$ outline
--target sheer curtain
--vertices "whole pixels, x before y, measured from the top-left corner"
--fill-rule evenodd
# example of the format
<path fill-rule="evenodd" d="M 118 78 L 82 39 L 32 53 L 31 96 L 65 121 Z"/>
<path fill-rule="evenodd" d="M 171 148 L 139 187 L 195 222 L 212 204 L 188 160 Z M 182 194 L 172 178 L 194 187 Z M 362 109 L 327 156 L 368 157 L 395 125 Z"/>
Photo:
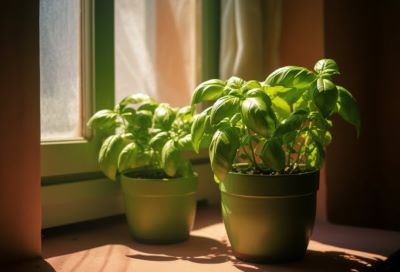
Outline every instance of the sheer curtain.
<path fill-rule="evenodd" d="M 115 65 L 116 87 L 116 102 L 128 94 L 141 92 L 146 93 L 156 99 L 178 107 L 190 103 L 191 94 L 197 83 L 198 75 L 198 44 L 197 40 L 198 33 L 197 26 L 198 0 L 115 0 Z"/>
<path fill-rule="evenodd" d="M 241 77 L 248 80 L 251 79 L 263 80 L 268 73 L 279 66 L 279 53 L 281 25 L 281 13 L 282 5 L 281 0 L 222 0 L 221 5 L 222 14 L 221 23 L 220 69 L 220 76 L 223 80 L 233 75 Z"/>

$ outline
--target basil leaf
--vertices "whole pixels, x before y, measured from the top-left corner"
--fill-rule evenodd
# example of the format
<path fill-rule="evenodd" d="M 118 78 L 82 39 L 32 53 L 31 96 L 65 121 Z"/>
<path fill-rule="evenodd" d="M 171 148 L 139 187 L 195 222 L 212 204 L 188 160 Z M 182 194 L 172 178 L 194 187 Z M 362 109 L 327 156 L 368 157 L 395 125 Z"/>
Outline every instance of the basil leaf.
<path fill-rule="evenodd" d="M 221 80 L 217 79 L 211 79 L 200 84 L 195 90 L 192 97 L 192 105 L 202 102 L 211 101 L 213 101 L 217 99 L 222 96 L 224 92 L 225 82 Z"/>
<path fill-rule="evenodd" d="M 192 141 L 191 134 L 188 134 L 183 137 L 181 137 L 178 141 L 179 148 L 182 150 L 191 150 L 192 148 Z"/>
<path fill-rule="evenodd" d="M 130 169 L 133 169 L 141 167 L 146 166 L 150 163 L 152 157 L 150 152 L 145 152 L 134 143 L 129 143 L 131 144 L 126 145 L 121 152 L 118 159 L 118 168 L 120 172 Z"/>
<path fill-rule="evenodd" d="M 305 91 L 300 89 L 294 88 L 289 88 L 291 89 L 286 89 L 285 91 L 277 93 L 277 95 L 286 101 L 289 105 L 293 105 L 294 103 L 298 101 L 304 92 Z"/>
<path fill-rule="evenodd" d="M 158 133 L 150 139 L 149 144 L 157 151 L 162 149 L 165 144 L 169 139 L 169 137 L 170 137 L 168 132 L 163 131 Z"/>
<path fill-rule="evenodd" d="M 193 116 L 193 110 L 191 106 L 187 106 L 180 108 L 177 113 L 177 118 L 181 119 L 182 120 L 191 120 Z"/>
<path fill-rule="evenodd" d="M 339 95 L 337 106 L 339 115 L 346 121 L 356 127 L 357 133 L 357 135 L 359 135 L 361 127 L 361 119 L 360 115 L 356 101 L 349 91 L 348 91 L 344 88 L 340 86 L 337 86 L 337 88 Z"/>
<path fill-rule="evenodd" d="M 179 168 L 179 165 L 181 161 L 181 155 L 173 140 L 169 140 L 165 145 L 162 150 L 161 157 L 161 166 L 164 170 L 167 175 L 171 177 L 176 176 L 177 173 Z"/>
<path fill-rule="evenodd" d="M 138 104 L 146 102 L 152 102 L 153 100 L 148 95 L 142 94 L 138 93 L 140 94 L 135 94 L 128 96 L 121 100 L 121 101 L 119 104 L 121 108 L 123 108 L 130 104 Z"/>
<path fill-rule="evenodd" d="M 282 121 L 277 127 L 274 133 L 274 137 L 280 137 L 286 134 L 287 133 L 300 129 L 301 125 L 307 120 L 308 112 L 307 112 L 303 110 L 297 110 L 299 111 L 294 111 L 290 116 Z"/>
<path fill-rule="evenodd" d="M 122 150 L 126 144 L 123 136 L 118 134 L 114 135 L 108 137 L 103 143 L 100 150 L 98 160 L 99 166 L 103 173 L 112 180 L 115 180 L 118 167 L 118 162 L 119 156 Z"/>
<path fill-rule="evenodd" d="M 107 109 L 103 110 L 101 110 L 95 113 L 89 120 L 87 124 L 90 127 L 96 129 L 102 130 L 112 128 L 117 126 L 117 116 L 118 116 L 114 111 Z"/>
<path fill-rule="evenodd" d="M 241 111 L 244 124 L 249 128 L 255 132 L 265 137 L 271 136 L 275 128 L 276 117 L 271 108 L 271 101 L 269 100 L 265 101 L 262 97 L 248 97 L 242 102 Z"/>
<path fill-rule="evenodd" d="M 155 109 L 153 117 L 153 128 L 159 128 L 163 130 L 169 130 L 176 117 L 176 113 L 168 104 L 162 103 Z"/>
<path fill-rule="evenodd" d="M 288 66 L 279 68 L 270 74 L 266 79 L 264 83 L 271 86 L 283 86 L 287 88 L 291 88 L 302 89 L 308 88 L 316 79 L 315 74 L 307 69 L 302 67 L 292 66 Z"/>
<path fill-rule="evenodd" d="M 259 81 L 255 80 L 252 80 L 245 82 L 242 88 L 244 92 L 249 91 L 249 90 L 257 88 L 257 89 L 262 88 L 262 87 Z"/>
<path fill-rule="evenodd" d="M 334 83 L 327 79 L 320 78 L 314 86 L 311 91 L 312 98 L 314 103 L 325 118 L 331 115 L 335 109 L 338 98 L 338 92 L 336 87 Z"/>
<path fill-rule="evenodd" d="M 318 74 L 318 75 L 322 77 L 326 76 L 330 76 L 329 77 L 336 74 L 340 74 L 339 69 L 335 61 L 331 59 L 321 59 L 315 64 L 314 69 Z"/>
<path fill-rule="evenodd" d="M 275 113 L 278 120 L 281 121 L 286 118 L 290 115 L 290 107 L 288 103 L 286 101 L 279 97 L 275 97 L 272 101 L 272 108 Z"/>
<path fill-rule="evenodd" d="M 139 110 L 141 111 L 137 111 L 135 117 L 134 122 L 132 126 L 133 126 L 135 130 L 142 130 L 143 132 L 145 131 L 152 126 L 152 119 L 153 117 L 151 112 L 146 110 Z"/>
<path fill-rule="evenodd" d="M 242 85 L 246 82 L 244 80 L 238 77 L 234 76 L 230 78 L 227 81 L 227 87 L 231 88 L 232 89 L 241 89 Z"/>
<path fill-rule="evenodd" d="M 239 148 L 240 144 L 239 136 L 235 129 L 228 126 L 226 126 L 217 130 L 214 134 L 210 145 L 209 150 L 211 165 L 213 171 L 216 178 L 216 182 L 224 180 L 228 172 L 231 168 L 234 160 L 236 156 L 237 150 Z"/>
<path fill-rule="evenodd" d="M 276 138 L 272 138 L 271 140 L 266 141 L 263 147 L 262 151 L 260 155 L 261 158 L 268 168 L 274 171 L 280 171 L 284 169 L 285 167 L 285 153 L 282 147 L 280 140 Z"/>
<path fill-rule="evenodd" d="M 212 107 L 210 118 L 212 118 L 210 120 L 212 125 L 218 124 L 220 121 L 226 117 L 231 117 L 234 113 L 238 112 L 240 104 L 240 100 L 239 98 L 235 96 L 228 95 L 223 97 L 222 97 L 217 100 Z"/>
<path fill-rule="evenodd" d="M 198 153 L 200 147 L 201 141 L 207 127 L 207 123 L 211 122 L 210 121 L 210 119 L 209 112 L 211 111 L 211 107 L 201 113 L 194 116 L 191 129 L 191 133 L 193 149 Z"/>

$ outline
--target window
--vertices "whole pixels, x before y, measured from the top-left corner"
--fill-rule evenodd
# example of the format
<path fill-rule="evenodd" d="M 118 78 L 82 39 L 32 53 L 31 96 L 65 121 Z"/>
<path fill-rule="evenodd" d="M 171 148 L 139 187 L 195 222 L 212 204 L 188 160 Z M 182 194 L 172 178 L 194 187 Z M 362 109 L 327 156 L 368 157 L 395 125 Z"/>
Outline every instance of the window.
<path fill-rule="evenodd" d="M 83 72 L 81 59 L 83 38 L 81 34 L 82 23 L 81 16 L 81 8 L 79 0 L 40 0 L 40 63 L 41 71 L 40 75 L 41 87 L 41 140 L 46 141 L 80 139 L 84 134 L 82 113 L 84 105 L 82 103 L 82 95 L 86 91 L 82 86 Z"/>
<path fill-rule="evenodd" d="M 59 181 L 77 179 L 84 173 L 93 173 L 98 172 L 96 158 L 98 142 L 90 133 L 86 125 L 87 120 L 93 112 L 100 108 L 112 107 L 114 91 L 113 38 L 113 0 L 100 1 L 96 0 L 40 0 L 40 42 L 41 96 L 41 124 L 42 135 L 41 158 L 41 171 L 44 183 L 50 183 L 54 180 Z"/>
<path fill-rule="evenodd" d="M 97 168 L 97 154 L 100 142 L 90 134 L 86 127 L 86 121 L 91 114 L 99 109 L 112 108 L 115 101 L 128 94 L 135 92 L 145 92 L 162 101 L 167 101 L 176 106 L 189 103 L 191 92 L 198 81 L 217 76 L 218 45 L 216 37 L 204 38 L 214 35 L 218 29 L 218 13 L 219 1 L 209 0 L 167 0 L 40 0 L 41 34 L 42 114 L 51 116 L 42 116 L 43 130 L 41 152 L 42 194 L 43 228 L 118 214 L 123 211 L 118 184 L 107 181 Z M 198 47 L 200 34 L 198 27 L 201 10 L 207 10 L 202 15 L 202 44 Z M 200 48 L 205 61 L 200 66 Z M 171 33 L 177 31 L 181 34 L 175 33 L 174 40 L 170 41 Z M 207 171 L 207 165 L 201 165 L 201 172 Z M 60 32 L 69 31 L 66 39 Z M 63 90 L 57 92 L 57 86 L 62 86 Z M 65 114 L 71 110 L 71 119 Z M 52 48 L 55 55 L 48 55 Z M 63 101 L 58 105 L 52 101 Z M 45 42 L 50 42 L 47 48 Z"/>

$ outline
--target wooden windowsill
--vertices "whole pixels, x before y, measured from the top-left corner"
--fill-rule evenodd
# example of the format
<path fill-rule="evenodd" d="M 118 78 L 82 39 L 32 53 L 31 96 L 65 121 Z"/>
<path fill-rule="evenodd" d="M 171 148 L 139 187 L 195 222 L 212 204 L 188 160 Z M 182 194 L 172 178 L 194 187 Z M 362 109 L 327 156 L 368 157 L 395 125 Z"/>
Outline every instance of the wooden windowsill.
<path fill-rule="evenodd" d="M 158 246 L 140 244 L 131 240 L 124 218 L 120 217 L 99 221 L 94 225 L 65 230 L 57 233 L 49 233 L 43 237 L 43 260 L 35 265 L 35 271 L 109 271 L 113 272 L 124 271 L 208 271 L 242 271 L 246 272 L 259 271 L 278 272 L 287 271 L 362 271 L 382 260 L 398 249 L 400 242 L 400 233 L 396 232 L 369 229 L 321 223 L 316 224 L 313 236 L 310 242 L 307 254 L 304 260 L 288 264 L 272 265 L 264 265 L 245 263 L 234 258 L 232 254 L 218 208 L 200 207 L 198 212 L 194 229 L 189 240 L 178 244 Z"/>

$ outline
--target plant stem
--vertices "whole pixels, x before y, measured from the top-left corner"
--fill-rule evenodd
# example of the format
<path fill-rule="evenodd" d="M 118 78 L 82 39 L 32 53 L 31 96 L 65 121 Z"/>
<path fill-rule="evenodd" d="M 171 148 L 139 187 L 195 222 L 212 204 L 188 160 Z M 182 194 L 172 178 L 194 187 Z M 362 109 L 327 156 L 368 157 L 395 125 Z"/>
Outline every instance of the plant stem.
<path fill-rule="evenodd" d="M 252 156 L 253 163 L 256 169 L 260 170 L 256 162 L 256 160 L 255 153 L 253 148 L 252 141 L 249 142 L 250 149 Z M 249 134 L 250 136 L 250 132 L 248 128 L 247 131 Z"/>
<path fill-rule="evenodd" d="M 298 156 L 296 162 L 296 163 L 298 166 L 301 161 L 302 157 L 304 157 L 304 152 L 301 152 L 301 151 L 303 147 L 303 146 L 307 146 L 309 141 L 309 130 L 310 130 L 312 126 L 312 122 L 310 122 L 307 128 L 306 133 L 306 138 L 303 142 L 302 140 L 298 153 Z"/>

